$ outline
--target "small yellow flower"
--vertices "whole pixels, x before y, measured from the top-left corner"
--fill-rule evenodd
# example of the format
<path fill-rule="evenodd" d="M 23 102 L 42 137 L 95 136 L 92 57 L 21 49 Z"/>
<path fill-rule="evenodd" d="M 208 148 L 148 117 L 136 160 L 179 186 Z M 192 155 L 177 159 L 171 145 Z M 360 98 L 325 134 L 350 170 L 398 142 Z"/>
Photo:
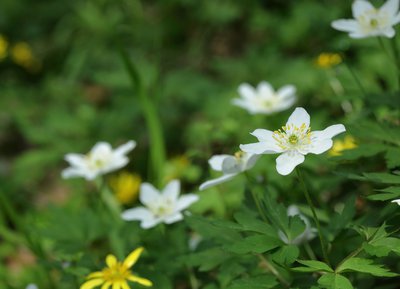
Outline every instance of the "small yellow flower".
<path fill-rule="evenodd" d="M 102 285 L 101 289 L 109 289 L 112 285 L 112 289 L 131 289 L 127 281 L 135 282 L 145 286 L 149 287 L 153 285 L 151 281 L 147 279 L 139 277 L 133 274 L 130 269 L 137 261 L 140 255 L 144 249 L 143 247 L 139 247 L 129 254 L 127 258 L 122 262 L 118 262 L 115 256 L 110 254 L 106 258 L 106 263 L 108 267 L 105 268 L 101 271 L 93 272 L 87 276 L 88 281 L 87 281 L 80 286 L 80 289 L 91 289 Z"/>
<path fill-rule="evenodd" d="M 126 172 L 122 172 L 116 176 L 112 177 L 109 182 L 110 186 L 114 193 L 118 201 L 122 204 L 129 204 L 137 199 L 141 182 L 141 179 L 139 175 Z"/>
<path fill-rule="evenodd" d="M 24 42 L 17 42 L 11 49 L 11 56 L 14 62 L 19 65 L 30 71 L 36 71 L 40 69 L 40 62 L 36 59 L 35 59 L 32 51 L 31 48 L 28 43 Z"/>
<path fill-rule="evenodd" d="M 339 54 L 335 53 L 322 53 L 316 58 L 315 63 L 318 67 L 323 68 L 325 69 L 330 68 L 339 64 L 342 62 L 342 58 Z"/>
<path fill-rule="evenodd" d="M 335 140 L 331 149 L 328 153 L 332 156 L 337 156 L 342 154 L 342 151 L 347 150 L 353 149 L 353 148 L 357 147 L 355 140 L 352 136 L 347 136 L 343 139 L 345 140 Z"/>
<path fill-rule="evenodd" d="M 4 36 L 0 34 L 0 61 L 2 60 L 7 56 L 9 43 L 8 42 Z"/>

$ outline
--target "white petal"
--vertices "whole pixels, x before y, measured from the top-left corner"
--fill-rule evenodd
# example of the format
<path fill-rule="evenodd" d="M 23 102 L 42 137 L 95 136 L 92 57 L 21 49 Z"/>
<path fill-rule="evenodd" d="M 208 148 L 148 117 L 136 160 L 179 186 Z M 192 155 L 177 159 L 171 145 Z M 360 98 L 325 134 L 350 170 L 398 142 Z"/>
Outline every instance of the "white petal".
<path fill-rule="evenodd" d="M 395 17 L 399 9 L 399 0 L 388 0 L 379 10 L 380 12 L 384 12 L 387 13 L 390 18 L 391 18 Z"/>
<path fill-rule="evenodd" d="M 360 27 L 358 22 L 355 20 L 351 20 L 339 19 L 341 20 L 336 20 L 331 23 L 331 26 L 335 29 L 340 31 L 349 32 L 356 32 L 360 31 Z"/>
<path fill-rule="evenodd" d="M 161 196 L 158 190 L 154 188 L 154 186 L 149 183 L 142 183 L 140 189 L 140 196 L 139 196 L 141 203 L 147 206 L 150 206 L 155 202 L 161 198 Z"/>
<path fill-rule="evenodd" d="M 224 174 L 235 174 L 241 172 L 241 165 L 239 164 L 237 159 L 233 156 L 227 156 L 223 161 L 222 166 L 222 170 Z"/>
<path fill-rule="evenodd" d="M 114 152 L 116 154 L 120 155 L 124 155 L 131 151 L 132 150 L 136 147 L 136 142 L 132 140 L 131 140 L 115 149 Z"/>
<path fill-rule="evenodd" d="M 63 170 L 61 174 L 62 174 L 62 178 L 66 179 L 76 177 L 82 177 L 85 175 L 82 172 L 82 170 L 74 168 L 67 168 Z"/>
<path fill-rule="evenodd" d="M 165 217 L 163 221 L 165 222 L 163 223 L 169 224 L 177 222 L 182 220 L 183 219 L 183 215 L 182 214 L 178 212 L 179 213 L 176 213 L 172 215 Z"/>
<path fill-rule="evenodd" d="M 252 168 L 255 164 L 259 158 L 261 156 L 259 155 L 248 153 L 246 153 L 245 160 L 245 164 L 243 170 L 248 170 Z"/>
<path fill-rule="evenodd" d="M 241 150 L 248 153 L 257 154 L 272 154 L 281 152 L 282 151 L 272 150 L 270 147 L 270 143 L 263 142 L 259 142 L 257 143 L 245 144 L 241 144 L 240 147 Z"/>
<path fill-rule="evenodd" d="M 254 136 L 260 141 L 274 142 L 273 136 L 273 132 L 269 130 L 261 129 L 257 129 L 250 133 L 250 134 Z"/>
<path fill-rule="evenodd" d="M 394 199 L 396 200 L 392 200 L 391 202 L 396 203 L 399 205 L 400 205 L 400 199 Z"/>
<path fill-rule="evenodd" d="M 180 191 L 180 181 L 178 180 L 171 180 L 165 187 L 163 190 L 163 196 L 172 201 L 173 202 L 175 202 L 177 199 L 179 195 Z"/>
<path fill-rule="evenodd" d="M 298 207 L 295 205 L 290 205 L 287 210 L 287 215 L 289 216 L 293 216 L 300 215 L 300 211 Z"/>
<path fill-rule="evenodd" d="M 237 175 L 238 174 L 232 174 L 228 175 L 224 175 L 218 178 L 207 181 L 200 185 L 199 190 L 201 191 L 211 187 L 225 182 L 228 181 Z"/>
<path fill-rule="evenodd" d="M 179 212 L 187 208 L 191 205 L 199 200 L 199 196 L 195 194 L 188 194 L 181 196 L 177 202 L 175 210 L 177 211 L 175 212 Z"/>
<path fill-rule="evenodd" d="M 252 102 L 246 100 L 240 99 L 233 99 L 232 101 L 232 105 L 233 104 L 244 109 L 249 113 L 251 114 L 255 114 L 260 113 L 260 108 L 256 107 Z"/>
<path fill-rule="evenodd" d="M 155 218 L 151 219 L 147 219 L 142 221 L 140 225 L 142 229 L 148 229 L 153 227 L 159 224 L 160 223 L 162 223 L 163 219 L 161 218 Z"/>
<path fill-rule="evenodd" d="M 65 155 L 64 159 L 68 162 L 69 162 L 70 165 L 78 167 L 86 167 L 85 156 L 81 154 L 69 153 L 70 154 Z"/>
<path fill-rule="evenodd" d="M 256 93 L 253 87 L 250 85 L 246 83 L 244 83 L 240 85 L 238 89 L 238 93 L 245 99 L 253 99 L 255 97 Z"/>
<path fill-rule="evenodd" d="M 135 220 L 139 220 L 143 221 L 145 220 L 154 219 L 154 217 L 150 210 L 147 209 L 143 207 L 136 207 L 138 208 L 134 208 L 126 210 L 121 213 L 121 218 L 124 220 L 128 221 Z"/>
<path fill-rule="evenodd" d="M 400 21 L 400 13 L 396 14 L 398 15 L 395 15 L 393 19 L 392 18 L 392 22 L 391 25 L 395 25 L 399 23 Z"/>
<path fill-rule="evenodd" d="M 314 141 L 315 138 L 317 140 L 330 139 L 339 134 L 346 131 L 344 125 L 340 124 L 335 124 L 337 125 L 332 125 L 328 127 L 322 131 L 315 131 L 311 133 L 311 137 Z"/>
<path fill-rule="evenodd" d="M 291 98 L 295 98 L 296 89 L 295 86 L 291 85 L 286 85 L 282 87 L 277 91 L 277 95 L 282 99 Z"/>
<path fill-rule="evenodd" d="M 95 144 L 95 146 L 91 149 L 90 154 L 94 155 L 110 153 L 112 152 L 112 148 L 110 144 L 106 142 L 99 142 Z"/>
<path fill-rule="evenodd" d="M 373 5 L 370 2 L 362 0 L 356 0 L 352 5 L 352 9 L 353 17 L 356 18 L 357 18 L 369 10 L 375 9 Z"/>
<path fill-rule="evenodd" d="M 208 162 L 212 169 L 216 171 L 222 171 L 222 165 L 223 161 L 226 157 L 230 157 L 230 155 L 224 154 L 220 155 L 215 155 L 210 158 Z"/>
<path fill-rule="evenodd" d="M 282 154 L 276 159 L 276 167 L 279 174 L 283 175 L 287 175 L 291 173 L 297 165 L 301 164 L 305 159 L 304 155 L 301 154 L 294 151 L 290 151 Z"/>
<path fill-rule="evenodd" d="M 297 127 L 299 127 L 304 124 L 305 124 L 308 129 L 310 122 L 310 117 L 309 115 L 304 108 L 300 107 L 297 107 L 294 111 L 289 118 L 287 122 L 287 125 L 291 124 Z"/>
<path fill-rule="evenodd" d="M 259 83 L 257 87 L 257 90 L 259 94 L 260 95 L 267 99 L 272 97 L 274 93 L 274 89 L 273 88 L 268 82 L 264 81 L 263 81 Z"/>
<path fill-rule="evenodd" d="M 387 37 L 389 38 L 393 38 L 395 35 L 395 29 L 392 27 L 388 27 L 381 32 L 382 35 Z"/>

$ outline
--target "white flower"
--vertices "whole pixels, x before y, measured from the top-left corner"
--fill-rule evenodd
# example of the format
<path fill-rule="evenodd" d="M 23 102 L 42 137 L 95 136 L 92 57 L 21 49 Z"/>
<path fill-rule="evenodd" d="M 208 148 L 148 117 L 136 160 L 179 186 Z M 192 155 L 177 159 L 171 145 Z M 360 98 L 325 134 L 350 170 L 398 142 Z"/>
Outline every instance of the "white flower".
<path fill-rule="evenodd" d="M 240 94 L 241 98 L 236 98 L 232 100 L 232 104 L 240 107 L 246 110 L 251 114 L 270 114 L 284 110 L 292 106 L 296 99 L 296 94 L 295 96 L 296 88 L 292 85 L 288 85 L 284 86 L 275 92 L 272 86 L 267 82 L 263 81 L 258 84 L 257 88 L 253 88 L 252 86 L 246 83 L 241 84 L 238 89 L 238 93 Z"/>
<path fill-rule="evenodd" d="M 93 147 L 89 153 L 85 155 L 72 153 L 66 155 L 65 159 L 70 165 L 70 167 L 62 171 L 62 178 L 83 177 L 87 180 L 94 180 L 99 175 L 105 174 L 123 167 L 129 162 L 129 158 L 125 155 L 136 147 L 136 141 L 129 141 L 114 150 L 113 150 L 110 144 L 105 142 L 99 142 Z"/>
<path fill-rule="evenodd" d="M 132 220 L 137 220 L 141 221 L 141 226 L 144 230 L 155 226 L 160 223 L 170 224 L 179 221 L 183 219 L 182 211 L 187 208 L 193 203 L 199 200 L 198 195 L 193 194 L 189 194 L 179 197 L 180 187 L 180 182 L 177 180 L 171 180 L 161 192 L 156 189 L 149 183 L 143 183 L 141 186 L 139 199 L 145 207 L 139 207 L 126 210 L 121 215 L 122 219 L 129 221 Z"/>
<path fill-rule="evenodd" d="M 203 190 L 230 180 L 240 173 L 250 169 L 254 166 L 259 156 L 251 153 L 241 152 L 240 151 L 232 155 L 215 155 L 210 158 L 208 162 L 213 170 L 220 171 L 224 174 L 220 177 L 212 180 L 207 181 L 200 185 L 199 189 Z"/>
<path fill-rule="evenodd" d="M 356 0 L 352 5 L 352 10 L 354 19 L 342 19 L 334 21 L 331 24 L 333 28 L 341 31 L 348 32 L 350 37 L 355 38 L 363 38 L 373 36 L 384 36 L 390 38 L 394 37 L 395 33 L 393 26 L 400 22 L 399 4 L 399 0 L 388 0 L 381 8 L 377 9 L 370 3 L 368 1 L 360 0 Z"/>
<path fill-rule="evenodd" d="M 25 289 L 38 289 L 38 286 L 36 284 L 30 283 L 32 284 L 28 284 Z"/>
<path fill-rule="evenodd" d="M 279 174 L 283 175 L 287 175 L 291 173 L 297 165 L 301 164 L 306 159 L 303 157 L 309 153 L 320 154 L 330 149 L 333 146 L 332 137 L 345 131 L 345 127 L 341 124 L 332 125 L 324 130 L 311 132 L 310 123 L 310 117 L 304 108 L 298 107 L 294 111 L 289 118 L 285 126 L 280 129 L 275 131 L 271 131 L 263 129 L 257 129 L 250 134 L 258 138 L 259 142 L 250 144 L 240 145 L 240 148 L 245 152 L 257 154 L 269 154 L 282 153 L 276 160 L 276 167 Z"/>
<path fill-rule="evenodd" d="M 299 210 L 297 206 L 293 205 L 290 205 L 287 210 L 287 214 L 289 217 L 298 216 L 304 223 L 306 227 L 302 233 L 294 238 L 295 239 L 289 240 L 288 237 L 281 231 L 279 231 L 279 236 L 282 241 L 286 244 L 300 245 L 301 244 L 309 241 L 313 239 L 316 235 L 317 230 L 314 228 L 312 228 L 310 223 L 307 217 L 302 214 Z"/>
<path fill-rule="evenodd" d="M 398 203 L 396 204 L 400 205 L 400 199 L 396 199 L 391 201 L 393 203 Z"/>

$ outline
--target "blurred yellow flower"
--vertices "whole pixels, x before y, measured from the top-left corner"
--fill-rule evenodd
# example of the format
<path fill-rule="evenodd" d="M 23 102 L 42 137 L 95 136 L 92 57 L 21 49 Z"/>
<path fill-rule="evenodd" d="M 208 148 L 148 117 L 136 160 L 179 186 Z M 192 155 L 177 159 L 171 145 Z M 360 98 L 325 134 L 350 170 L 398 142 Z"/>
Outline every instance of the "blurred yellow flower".
<path fill-rule="evenodd" d="M 4 59 L 7 56 L 9 43 L 8 42 L 4 36 L 0 34 L 0 61 Z"/>
<path fill-rule="evenodd" d="M 342 58 L 339 54 L 335 53 L 322 53 L 316 58 L 315 63 L 318 67 L 323 68 L 325 69 L 330 68 L 341 63 L 342 62 Z"/>
<path fill-rule="evenodd" d="M 164 181 L 166 182 L 170 181 L 174 179 L 181 179 L 182 175 L 184 175 L 186 170 L 188 169 L 190 165 L 190 161 L 186 155 L 181 155 L 172 159 L 166 164 Z"/>
<path fill-rule="evenodd" d="M 356 145 L 355 140 L 352 136 L 347 136 L 343 139 L 345 140 L 335 140 L 331 149 L 328 153 L 332 156 L 337 156 L 342 154 L 342 151 L 347 150 L 349 150 L 357 147 L 357 143 Z"/>
<path fill-rule="evenodd" d="M 16 44 L 12 46 L 11 51 L 10 53 L 13 61 L 18 65 L 32 72 L 37 72 L 40 68 L 40 62 L 36 59 L 35 58 L 31 49 L 31 48 L 28 43 L 24 42 L 17 42 Z"/>
<path fill-rule="evenodd" d="M 137 199 L 141 182 L 141 179 L 139 175 L 126 172 L 122 172 L 117 175 L 110 178 L 109 184 L 117 199 L 121 204 L 129 204 Z"/>
<path fill-rule="evenodd" d="M 139 277 L 133 274 L 130 269 L 137 261 L 141 254 L 144 249 L 143 247 L 139 247 L 129 254 L 127 258 L 123 262 L 119 262 L 115 256 L 110 254 L 106 257 L 106 261 L 107 267 L 101 271 L 93 272 L 87 276 L 88 281 L 87 281 L 80 286 L 80 289 L 91 289 L 97 287 L 101 285 L 103 289 L 108 289 L 111 287 L 114 289 L 131 289 L 127 281 L 135 282 L 145 286 L 149 287 L 153 285 L 151 281 L 147 279 Z"/>

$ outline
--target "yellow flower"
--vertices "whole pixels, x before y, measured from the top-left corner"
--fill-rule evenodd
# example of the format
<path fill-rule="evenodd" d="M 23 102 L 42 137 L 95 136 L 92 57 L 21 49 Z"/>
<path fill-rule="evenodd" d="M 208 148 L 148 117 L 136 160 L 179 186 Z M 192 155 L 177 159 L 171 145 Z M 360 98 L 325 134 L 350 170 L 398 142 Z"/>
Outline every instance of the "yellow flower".
<path fill-rule="evenodd" d="M 118 262 L 115 256 L 110 254 L 106 257 L 106 261 L 107 267 L 101 271 L 93 272 L 87 276 L 88 281 L 87 281 L 80 286 L 80 289 L 91 289 L 102 285 L 101 289 L 109 289 L 112 285 L 112 289 L 131 289 L 127 281 L 135 282 L 145 286 L 149 287 L 153 285 L 151 281 L 147 279 L 139 277 L 133 274 L 130 269 L 137 261 L 140 255 L 144 249 L 143 247 L 139 247 L 129 254 L 127 258 L 122 262 Z"/>
<path fill-rule="evenodd" d="M 7 55 L 7 52 L 9 44 L 5 37 L 4 36 L 0 34 L 0 61 L 4 59 Z"/>
<path fill-rule="evenodd" d="M 112 177 L 109 182 L 110 186 L 114 193 L 118 201 L 122 204 L 129 204 L 137 199 L 141 182 L 141 179 L 139 175 L 126 172 L 122 172 L 116 176 Z"/>
<path fill-rule="evenodd" d="M 336 53 L 322 53 L 316 58 L 315 62 L 318 67 L 327 69 L 339 64 L 340 63 L 342 62 L 342 59 L 340 55 Z"/>
<path fill-rule="evenodd" d="M 30 71 L 36 71 L 40 69 L 40 65 L 39 61 L 35 59 L 30 46 L 25 42 L 17 42 L 11 49 L 11 56 L 14 62 L 19 65 Z"/>
<path fill-rule="evenodd" d="M 347 150 L 353 149 L 353 148 L 357 147 L 355 140 L 352 136 L 347 136 L 343 139 L 345 140 L 335 140 L 331 149 L 328 153 L 332 156 L 337 156 L 342 154 L 342 151 Z"/>

